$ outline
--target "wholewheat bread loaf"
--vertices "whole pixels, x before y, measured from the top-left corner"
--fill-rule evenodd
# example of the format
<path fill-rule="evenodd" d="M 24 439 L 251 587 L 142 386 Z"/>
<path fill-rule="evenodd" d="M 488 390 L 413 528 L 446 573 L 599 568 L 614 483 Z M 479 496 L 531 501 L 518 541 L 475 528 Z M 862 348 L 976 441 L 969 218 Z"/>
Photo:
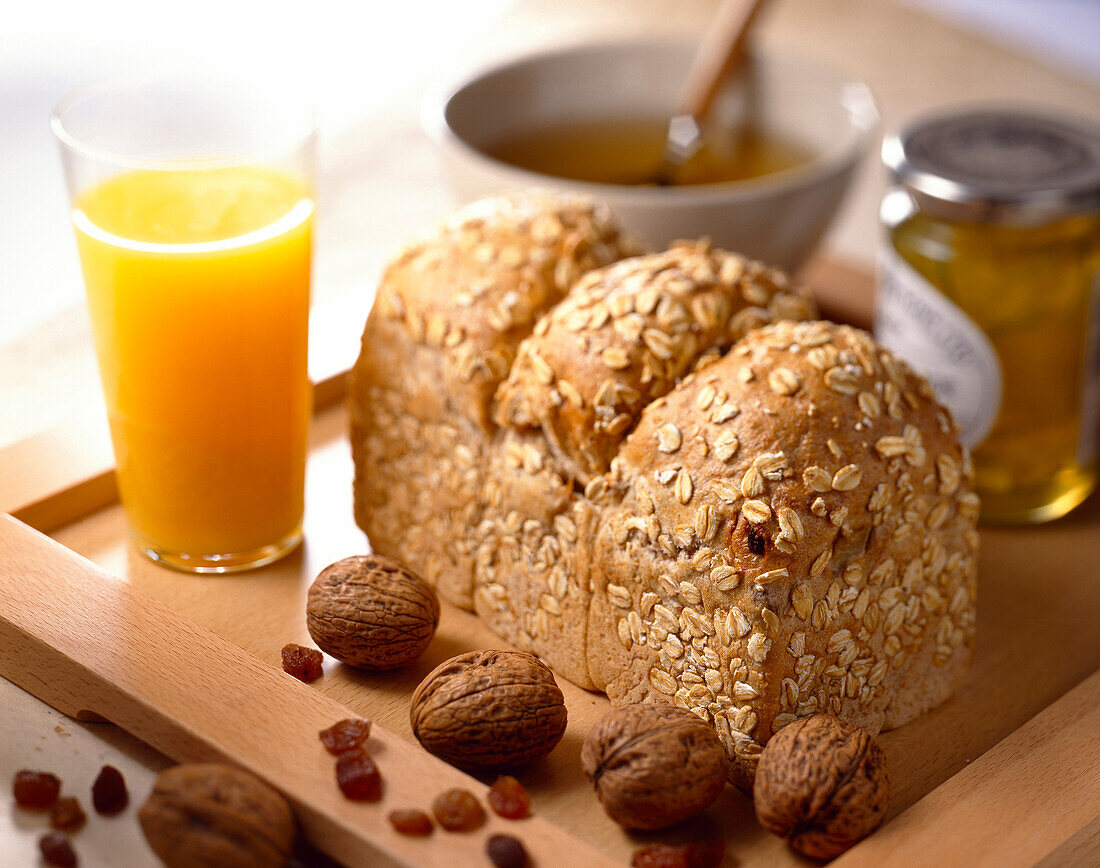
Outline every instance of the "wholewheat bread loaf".
<path fill-rule="evenodd" d="M 808 296 L 775 270 L 697 242 L 638 257 L 600 208 L 574 200 L 515 196 L 481 204 L 446 223 L 437 236 L 405 252 L 385 274 L 350 382 L 356 517 L 377 551 L 410 564 L 455 604 L 476 610 L 495 632 L 580 685 L 605 691 L 614 702 L 659 701 L 688 707 L 715 726 L 732 758 L 731 779 L 748 787 L 760 749 L 774 731 L 799 716 L 826 710 L 876 731 L 905 722 L 947 698 L 965 673 L 974 626 L 977 499 L 970 489 L 971 469 L 951 418 L 922 379 L 859 330 L 808 320 L 816 313 Z"/>
<path fill-rule="evenodd" d="M 503 448 L 490 458 L 483 519 L 477 530 L 479 570 L 475 573 L 475 609 L 495 632 L 544 657 L 557 671 L 584 687 L 595 687 L 587 644 L 593 575 L 587 564 L 601 506 L 599 497 L 615 454 L 648 405 L 668 392 L 695 366 L 716 358 L 750 329 L 784 317 L 806 318 L 815 312 L 809 299 L 779 273 L 702 243 L 683 243 L 666 252 L 631 258 L 585 275 L 520 346 L 513 367 L 497 392 L 496 418 Z"/>
<path fill-rule="evenodd" d="M 481 520 L 483 471 L 494 426 L 491 421 L 494 392 L 512 366 L 517 346 L 582 273 L 635 252 L 604 209 L 586 200 L 533 195 L 502 197 L 473 204 L 442 222 L 432 238 L 409 245 L 386 269 L 363 334 L 361 353 L 349 379 L 351 444 L 355 466 L 355 516 L 377 553 L 404 561 L 438 589 L 444 598 L 469 609 L 472 605 L 474 529 Z"/>

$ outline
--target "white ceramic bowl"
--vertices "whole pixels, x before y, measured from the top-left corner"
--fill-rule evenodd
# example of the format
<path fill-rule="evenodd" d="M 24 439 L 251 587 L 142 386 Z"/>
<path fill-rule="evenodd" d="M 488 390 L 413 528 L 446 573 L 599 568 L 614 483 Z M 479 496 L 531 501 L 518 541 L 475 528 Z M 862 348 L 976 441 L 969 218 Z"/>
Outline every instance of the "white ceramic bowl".
<path fill-rule="evenodd" d="M 495 160 L 483 151 L 510 133 L 570 121 L 670 115 L 695 46 L 682 42 L 621 42 L 550 49 L 438 84 L 427 93 L 422 110 L 423 127 L 442 149 L 453 191 L 462 202 L 519 187 L 579 191 L 608 203 L 630 232 L 652 248 L 662 248 L 674 239 L 710 236 L 718 245 L 793 271 L 812 253 L 839 208 L 855 168 L 877 138 L 878 114 L 867 86 L 802 60 L 769 56 L 756 57 L 752 75 L 740 78 L 718 110 L 729 116 L 747 107 L 753 121 L 808 149 L 815 158 L 796 167 L 747 181 L 676 187 L 625 186 L 568 180 L 529 171 Z"/>

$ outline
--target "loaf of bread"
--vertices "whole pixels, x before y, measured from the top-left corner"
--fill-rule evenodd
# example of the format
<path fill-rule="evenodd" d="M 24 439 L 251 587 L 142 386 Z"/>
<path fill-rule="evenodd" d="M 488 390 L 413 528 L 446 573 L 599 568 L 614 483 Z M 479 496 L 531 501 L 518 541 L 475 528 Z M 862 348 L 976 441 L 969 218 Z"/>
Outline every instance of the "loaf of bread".
<path fill-rule="evenodd" d="M 436 585 L 446 599 L 477 612 L 495 632 L 581 686 L 605 691 L 614 703 L 657 701 L 688 707 L 715 726 L 732 758 L 731 779 L 748 787 L 760 749 L 774 731 L 799 716 L 826 710 L 876 732 L 903 723 L 947 698 L 965 674 L 974 627 L 977 498 L 970 489 L 971 469 L 952 420 L 924 381 L 860 330 L 810 320 L 816 313 L 809 297 L 772 269 L 699 242 L 677 244 L 665 252 L 637 256 L 599 207 L 581 201 L 520 196 L 478 203 L 399 257 L 383 278 L 350 382 L 356 516 L 376 551 L 404 561 Z"/>
<path fill-rule="evenodd" d="M 607 211 L 585 200 L 530 195 L 494 199 L 474 204 L 444 221 L 433 238 L 408 246 L 385 271 L 363 335 L 361 352 L 349 381 L 352 450 L 355 463 L 355 516 L 377 553 L 406 562 L 437 588 L 441 595 L 457 605 L 472 609 L 475 531 L 482 518 L 484 473 L 493 432 L 492 409 L 495 392 L 512 367 L 518 345 L 582 274 L 638 251 L 622 237 Z"/>

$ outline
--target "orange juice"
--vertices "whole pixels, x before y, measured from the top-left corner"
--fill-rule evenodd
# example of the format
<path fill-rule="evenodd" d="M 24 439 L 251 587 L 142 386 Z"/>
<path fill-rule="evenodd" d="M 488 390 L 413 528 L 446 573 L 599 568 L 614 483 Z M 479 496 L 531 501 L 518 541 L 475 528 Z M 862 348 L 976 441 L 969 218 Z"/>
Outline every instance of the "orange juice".
<path fill-rule="evenodd" d="M 256 166 L 184 171 L 135 171 L 108 178 L 77 197 L 74 220 L 116 458 L 121 499 L 139 546 L 170 564 L 219 568 L 262 560 L 266 550 L 276 557 L 299 540 L 303 507 L 304 468 L 311 395 L 307 375 L 307 338 L 313 203 L 309 187 L 290 175 Z"/>

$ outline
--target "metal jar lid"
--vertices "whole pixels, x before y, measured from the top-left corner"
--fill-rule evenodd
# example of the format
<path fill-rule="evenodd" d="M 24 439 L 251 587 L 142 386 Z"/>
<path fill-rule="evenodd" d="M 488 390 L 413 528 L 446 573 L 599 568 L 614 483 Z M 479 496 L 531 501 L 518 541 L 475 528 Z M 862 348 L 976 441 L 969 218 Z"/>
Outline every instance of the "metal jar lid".
<path fill-rule="evenodd" d="M 1100 211 L 1100 130 L 1043 113 L 1009 109 L 989 109 L 943 114 L 922 120 L 884 139 L 882 156 L 895 181 L 905 186 L 922 210 L 948 220 L 1037 225 L 1074 214 Z"/>

